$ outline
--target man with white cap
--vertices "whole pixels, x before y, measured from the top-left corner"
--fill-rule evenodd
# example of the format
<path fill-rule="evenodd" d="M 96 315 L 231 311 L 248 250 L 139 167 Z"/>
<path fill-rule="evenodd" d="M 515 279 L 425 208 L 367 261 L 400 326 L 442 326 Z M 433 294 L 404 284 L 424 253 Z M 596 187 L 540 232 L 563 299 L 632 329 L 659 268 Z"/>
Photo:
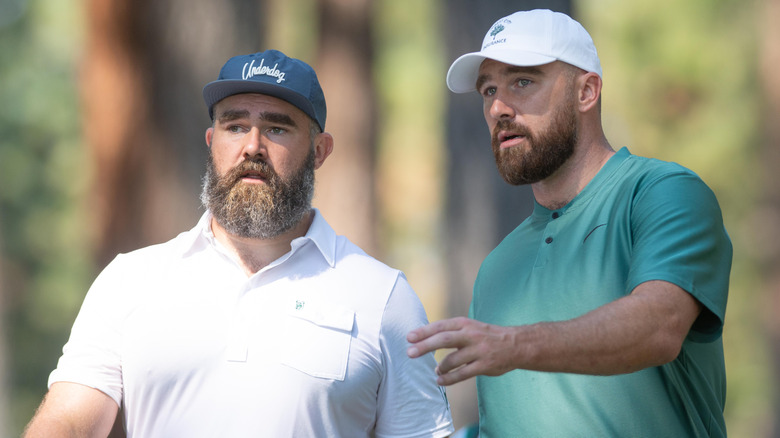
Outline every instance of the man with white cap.
<path fill-rule="evenodd" d="M 632 155 L 625 147 L 615 152 L 606 139 L 601 123 L 602 69 L 593 41 L 582 26 L 564 14 L 543 10 L 517 12 L 497 21 L 487 32 L 480 51 L 461 56 L 451 65 L 446 82 L 453 92 L 479 91 L 483 98 L 483 112 L 492 137 L 492 148 L 500 174 L 510 185 L 530 184 L 535 198 L 534 211 L 487 256 L 476 279 L 469 316 L 438 321 L 410 332 L 408 354 L 414 358 L 440 348 L 456 349 L 439 362 L 439 384 L 448 385 L 477 376 L 481 438 L 517 436 L 657 437 L 724 436 L 725 370 L 721 336 L 727 298 L 732 249 L 715 195 L 693 172 L 678 165 Z"/>
<path fill-rule="evenodd" d="M 206 212 L 194 228 L 165 243 L 118 256 L 99 276 L 88 293 L 56 369 L 49 378 L 50 390 L 27 431 L 27 437 L 107 436 L 121 406 L 127 437 L 444 437 L 454 431 L 444 390 L 436 384 L 432 353 L 418 363 L 405 355 L 407 331 L 427 323 L 424 309 L 402 273 L 376 261 L 331 228 L 312 204 L 315 170 L 322 165 L 333 149 L 333 138 L 325 130 L 326 102 L 315 72 L 308 64 L 273 50 L 230 58 L 215 81 L 206 85 L 202 93 L 213 122 L 204 135 L 210 152 L 202 195 Z"/>

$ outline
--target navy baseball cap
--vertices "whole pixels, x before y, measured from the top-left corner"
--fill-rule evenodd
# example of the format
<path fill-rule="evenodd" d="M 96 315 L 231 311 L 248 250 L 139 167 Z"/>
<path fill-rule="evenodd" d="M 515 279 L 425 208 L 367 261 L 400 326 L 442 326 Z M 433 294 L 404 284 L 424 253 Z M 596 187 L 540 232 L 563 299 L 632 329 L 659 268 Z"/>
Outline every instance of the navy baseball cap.
<path fill-rule="evenodd" d="M 276 49 L 252 54 L 236 56 L 229 59 L 222 68 L 216 81 L 208 83 L 203 89 L 203 96 L 211 118 L 213 119 L 213 106 L 222 99 L 236 94 L 255 93 L 272 96 L 284 100 L 297 107 L 317 122 L 320 129 L 324 131 L 326 116 L 326 102 L 315 71 L 305 62 L 289 57 Z"/>

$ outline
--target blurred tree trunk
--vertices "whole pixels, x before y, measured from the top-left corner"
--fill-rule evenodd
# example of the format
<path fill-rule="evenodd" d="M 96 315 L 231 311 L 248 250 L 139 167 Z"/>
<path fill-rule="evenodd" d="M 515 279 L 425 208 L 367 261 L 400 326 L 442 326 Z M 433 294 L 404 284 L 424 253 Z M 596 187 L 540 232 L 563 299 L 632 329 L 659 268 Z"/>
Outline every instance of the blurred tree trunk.
<path fill-rule="evenodd" d="M 202 86 L 216 78 L 221 65 L 232 55 L 257 51 L 263 29 L 260 18 L 262 2 L 243 0 L 216 3 L 204 0 L 158 2 L 147 0 L 88 0 L 87 5 L 87 36 L 82 81 L 85 133 L 93 163 L 93 224 L 96 259 L 99 266 L 105 265 L 118 253 L 169 239 L 195 222 L 199 213 L 199 187 L 207 152 L 203 135 L 210 123 L 201 94 Z"/>
<path fill-rule="evenodd" d="M 317 60 L 314 66 L 318 74 L 328 105 L 328 115 L 325 129 L 334 136 L 334 151 L 319 171 L 315 204 L 339 234 L 345 235 L 370 254 L 377 256 L 376 219 L 377 205 L 374 180 L 376 136 L 375 98 L 372 75 L 373 41 L 370 26 L 372 22 L 372 6 L 370 0 L 317 0 L 319 35 Z"/>
<path fill-rule="evenodd" d="M 203 133 L 210 124 L 201 93 L 202 86 L 217 77 L 220 68 L 230 56 L 259 51 L 263 26 L 261 20 L 263 2 L 247 0 L 216 2 L 204 0 L 175 0 L 164 2 L 145 0 L 88 0 L 86 46 L 82 69 L 82 94 L 85 136 L 92 159 L 92 224 L 96 265 L 101 268 L 118 253 L 167 240 L 193 225 L 198 219 L 200 183 L 207 155 Z M 123 436 L 118 418 L 114 436 Z"/>
<path fill-rule="evenodd" d="M 448 188 L 446 214 L 448 285 L 446 289 L 450 291 L 449 312 L 451 316 L 462 316 L 467 314 L 471 300 L 473 284 L 479 267 L 487 254 L 532 211 L 533 203 L 530 187 L 515 187 L 507 185 L 498 175 L 490 145 L 490 136 L 482 114 L 482 102 L 480 96 L 476 92 L 464 94 L 451 94 L 448 110 L 447 143 L 450 151 L 447 187 Z M 571 1 L 530 1 L 507 0 L 486 2 L 475 0 L 452 0 L 447 2 L 445 27 L 448 57 L 447 68 L 459 56 L 468 52 L 479 51 L 482 41 L 490 26 L 500 18 L 517 11 L 544 8 L 571 13 Z M 471 379 L 447 389 L 454 417 L 464 424 L 477 421 L 475 380 Z"/>
<path fill-rule="evenodd" d="M 780 164 L 780 126 L 777 122 L 777 118 L 780 113 L 780 78 L 777 74 L 777 70 L 780 65 L 780 29 L 776 24 L 780 18 L 780 0 L 769 0 L 763 3 L 762 49 L 761 53 L 763 90 L 765 90 L 764 115 L 763 125 L 765 129 L 761 160 L 763 167 L 763 206 L 759 215 L 760 224 L 755 228 L 762 234 L 756 237 L 756 242 L 765 245 L 760 252 L 762 257 L 761 264 L 765 290 L 763 296 L 767 298 L 769 305 L 763 307 L 769 311 L 763 317 L 768 328 L 773 372 L 775 382 L 780 381 L 780 321 L 777 316 L 780 311 L 780 247 L 780 185 L 776 177 Z M 780 437 L 780 388 L 776 383 L 772 388 L 774 405 L 770 412 L 774 421 L 770 437 Z"/>

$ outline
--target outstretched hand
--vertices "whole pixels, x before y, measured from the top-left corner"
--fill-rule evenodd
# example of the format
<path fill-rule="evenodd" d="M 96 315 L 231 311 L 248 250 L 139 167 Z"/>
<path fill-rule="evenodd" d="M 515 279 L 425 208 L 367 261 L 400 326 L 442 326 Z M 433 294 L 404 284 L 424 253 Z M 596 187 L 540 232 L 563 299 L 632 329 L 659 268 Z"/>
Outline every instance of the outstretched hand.
<path fill-rule="evenodd" d="M 514 369 L 513 358 L 516 353 L 515 328 L 492 325 L 463 317 L 441 320 L 413 330 L 406 336 L 411 345 L 407 351 L 408 357 L 415 358 L 442 348 L 457 349 L 445 357 L 439 364 L 436 371 L 439 376 L 437 380 L 439 385 L 451 385 L 478 375 L 498 376 Z"/>

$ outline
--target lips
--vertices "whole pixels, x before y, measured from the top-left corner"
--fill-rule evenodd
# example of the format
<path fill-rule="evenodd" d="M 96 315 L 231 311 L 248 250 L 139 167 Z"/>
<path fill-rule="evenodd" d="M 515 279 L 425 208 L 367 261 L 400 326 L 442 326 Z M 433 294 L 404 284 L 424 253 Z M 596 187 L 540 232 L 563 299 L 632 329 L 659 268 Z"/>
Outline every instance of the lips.
<path fill-rule="evenodd" d="M 524 135 L 511 133 L 502 132 L 499 136 L 499 140 L 502 142 L 516 138 L 521 137 Z"/>
<path fill-rule="evenodd" d="M 500 131 L 498 137 L 499 143 L 501 148 L 505 148 L 515 146 L 527 137 L 521 133 L 506 131 Z"/>
<path fill-rule="evenodd" d="M 274 172 L 267 163 L 257 162 L 245 161 L 232 170 L 232 178 L 234 184 L 242 181 L 249 182 L 267 182 L 273 178 Z"/>
<path fill-rule="evenodd" d="M 247 171 L 242 173 L 240 177 L 243 179 L 251 179 L 262 180 L 267 179 L 259 172 L 251 171 Z"/>

